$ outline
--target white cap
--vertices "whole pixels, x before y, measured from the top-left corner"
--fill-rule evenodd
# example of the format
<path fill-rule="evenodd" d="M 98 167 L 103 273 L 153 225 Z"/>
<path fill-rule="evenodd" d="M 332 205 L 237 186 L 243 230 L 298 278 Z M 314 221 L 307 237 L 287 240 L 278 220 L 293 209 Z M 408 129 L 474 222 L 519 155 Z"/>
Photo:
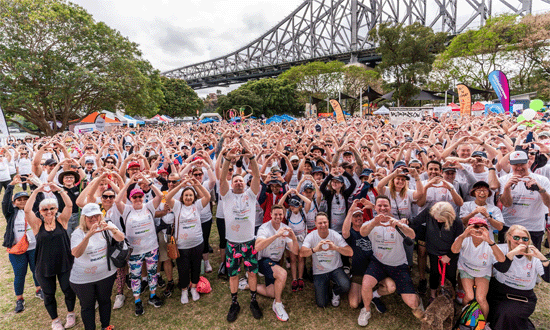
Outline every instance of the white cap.
<path fill-rule="evenodd" d="M 82 214 L 83 214 L 88 217 L 93 217 L 91 216 L 102 214 L 102 212 L 98 204 L 94 203 L 87 203 L 82 209 Z"/>
<path fill-rule="evenodd" d="M 299 160 L 300 160 L 298 156 L 297 155 L 293 155 L 290 157 L 290 161 Z"/>

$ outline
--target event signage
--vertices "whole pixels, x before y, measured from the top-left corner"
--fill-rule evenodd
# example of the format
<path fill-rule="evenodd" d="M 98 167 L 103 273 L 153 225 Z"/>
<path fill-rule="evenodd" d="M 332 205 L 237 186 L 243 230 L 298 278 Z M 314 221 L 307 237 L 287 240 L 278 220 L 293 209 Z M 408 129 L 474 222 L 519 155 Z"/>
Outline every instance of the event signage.
<path fill-rule="evenodd" d="M 390 107 L 389 109 L 390 113 L 389 116 L 391 124 L 397 125 L 410 120 L 421 121 L 423 117 L 425 108 L 413 107 Z"/>
<path fill-rule="evenodd" d="M 508 80 L 505 74 L 501 71 L 495 70 L 488 75 L 488 79 L 496 93 L 501 103 L 505 113 L 509 113 L 511 104 Z"/>
<path fill-rule="evenodd" d="M 338 101 L 333 99 L 330 99 L 330 103 L 332 107 L 336 114 L 336 118 L 338 124 L 347 122 L 346 121 L 342 110 L 340 105 Z"/>
<path fill-rule="evenodd" d="M 0 106 L 0 130 L 1 134 L 6 136 L 10 135 L 9 132 L 3 111 Z"/>
<path fill-rule="evenodd" d="M 471 115 L 471 94 L 469 89 L 466 85 L 462 84 L 458 84 L 457 87 L 459 97 L 460 105 L 460 112 L 462 116 L 467 115 Z"/>

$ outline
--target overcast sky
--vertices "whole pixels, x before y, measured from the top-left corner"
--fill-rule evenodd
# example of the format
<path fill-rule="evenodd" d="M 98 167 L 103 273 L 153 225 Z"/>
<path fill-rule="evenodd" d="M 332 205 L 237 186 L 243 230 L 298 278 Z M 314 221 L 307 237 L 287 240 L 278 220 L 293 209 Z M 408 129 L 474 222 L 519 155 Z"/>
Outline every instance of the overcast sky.
<path fill-rule="evenodd" d="M 149 60 L 155 68 L 165 71 L 215 58 L 234 51 L 259 37 L 287 16 L 301 4 L 302 0 L 157 0 L 71 0 L 93 14 L 95 21 L 102 21 L 112 28 L 118 30 L 132 41 L 139 44 L 145 59 Z M 534 0 L 533 8 L 535 12 L 548 7 L 539 0 Z M 202 96 L 216 89 L 205 89 L 196 91 Z M 503 7 L 493 0 L 494 13 Z M 461 13 L 462 6 L 459 5 L 459 14 L 468 16 L 471 10 Z M 508 0 L 512 3 L 519 3 L 518 0 Z M 227 88 L 219 88 L 225 93 Z"/>

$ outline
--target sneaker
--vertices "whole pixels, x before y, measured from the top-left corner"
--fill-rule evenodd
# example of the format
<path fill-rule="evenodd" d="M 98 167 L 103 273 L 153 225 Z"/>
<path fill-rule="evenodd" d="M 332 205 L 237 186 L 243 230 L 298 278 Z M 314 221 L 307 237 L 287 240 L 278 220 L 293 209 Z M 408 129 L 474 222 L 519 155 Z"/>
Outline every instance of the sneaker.
<path fill-rule="evenodd" d="M 385 305 L 378 296 L 377 298 L 372 298 L 372 302 L 374 305 L 377 311 L 381 313 L 385 313 L 387 310 L 386 306 Z"/>
<path fill-rule="evenodd" d="M 263 314 L 259 306 L 257 301 L 255 300 L 256 301 L 251 301 L 250 305 L 250 309 L 254 318 L 257 319 L 261 319 L 263 315 Z"/>
<path fill-rule="evenodd" d="M 144 311 L 142 301 L 137 301 L 139 302 L 135 302 L 135 315 L 138 316 L 143 315 L 144 313 Z"/>
<path fill-rule="evenodd" d="M 188 290 L 182 290 L 181 298 L 180 300 L 181 304 L 187 304 L 189 302 L 188 295 Z"/>
<path fill-rule="evenodd" d="M 368 322 L 371 317 L 371 312 L 366 310 L 366 308 L 362 308 L 360 312 L 360 314 L 358 318 L 358 325 L 363 327 L 368 325 Z"/>
<path fill-rule="evenodd" d="M 24 311 L 25 307 L 25 303 L 24 299 L 18 299 L 16 302 L 15 313 L 19 313 L 23 311 Z"/>
<path fill-rule="evenodd" d="M 340 304 L 340 296 L 335 294 L 334 292 L 332 298 L 331 302 L 334 307 L 338 307 Z"/>
<path fill-rule="evenodd" d="M 343 266 L 343 271 L 344 269 L 345 274 L 349 276 L 350 274 L 350 267 L 348 266 Z"/>
<path fill-rule="evenodd" d="M 152 296 L 154 297 L 150 297 L 148 301 L 149 304 L 155 306 L 153 307 L 158 308 L 162 306 L 163 304 L 163 302 L 156 294 Z"/>
<path fill-rule="evenodd" d="M 419 300 L 419 306 L 415 309 L 412 312 L 414 316 L 418 319 L 420 319 L 424 316 L 425 312 L 425 310 L 422 299 L 419 297 L 418 296 Z"/>
<path fill-rule="evenodd" d="M 200 299 L 200 294 L 198 293 L 196 288 L 191 288 L 190 291 L 193 301 L 196 301 Z"/>
<path fill-rule="evenodd" d="M 241 278 L 239 281 L 239 282 L 238 286 L 239 290 L 245 290 L 249 289 L 249 287 L 248 282 L 246 278 Z"/>
<path fill-rule="evenodd" d="M 142 279 L 141 284 L 141 288 L 140 292 L 143 293 L 148 289 L 149 285 L 148 286 L 148 281 L 143 281 Z"/>
<path fill-rule="evenodd" d="M 104 328 L 101 329 L 103 330 L 113 330 L 116 328 L 114 326 L 110 325 Z"/>
<path fill-rule="evenodd" d="M 464 297 L 465 297 L 465 292 L 462 290 L 457 290 L 456 293 L 456 299 L 455 299 L 458 304 L 462 305 Z"/>
<path fill-rule="evenodd" d="M 292 291 L 293 292 L 297 292 L 298 290 L 298 282 L 297 280 L 293 280 L 291 285 Z"/>
<path fill-rule="evenodd" d="M 425 279 L 421 279 L 419 282 L 417 291 L 418 291 L 419 294 L 425 294 L 427 290 L 427 280 Z"/>
<path fill-rule="evenodd" d="M 76 323 L 76 320 L 75 313 L 68 313 L 66 319 L 66 323 L 64 326 L 65 329 L 68 329 L 74 327 Z"/>
<path fill-rule="evenodd" d="M 38 289 L 37 291 L 36 289 L 35 296 L 37 298 L 38 298 L 43 301 L 44 299 L 44 294 L 42 290 L 43 289 Z"/>
<path fill-rule="evenodd" d="M 119 309 L 124 305 L 125 297 L 123 294 L 117 294 L 115 298 L 115 301 L 113 305 L 113 309 Z"/>
<path fill-rule="evenodd" d="M 59 318 L 53 321 L 52 322 L 52 330 L 63 330 L 65 329 L 61 322 Z"/>
<path fill-rule="evenodd" d="M 238 315 L 240 311 L 240 306 L 238 302 L 234 303 L 232 303 L 229 311 L 227 315 L 227 321 L 230 322 L 234 322 L 237 318 Z"/>
<path fill-rule="evenodd" d="M 211 273 L 213 270 L 211 265 L 210 264 L 209 260 L 206 260 L 205 263 L 205 272 L 207 273 Z"/>
<path fill-rule="evenodd" d="M 302 279 L 298 279 L 298 291 L 303 291 L 304 287 L 304 280 Z"/>
<path fill-rule="evenodd" d="M 161 277 L 163 276 L 158 275 L 158 279 L 157 284 L 158 288 L 164 288 L 167 284 L 167 282 Z"/>
<path fill-rule="evenodd" d="M 285 321 L 284 322 L 288 321 L 289 318 L 287 313 L 286 312 L 283 304 L 281 303 L 277 303 L 274 299 L 273 303 L 272 308 L 275 313 L 276 317 L 281 321 Z"/>
<path fill-rule="evenodd" d="M 175 285 L 173 279 L 172 281 L 168 281 L 167 284 L 165 291 L 163 292 L 163 296 L 166 298 L 172 297 L 171 296 L 173 292 L 174 288 Z"/>

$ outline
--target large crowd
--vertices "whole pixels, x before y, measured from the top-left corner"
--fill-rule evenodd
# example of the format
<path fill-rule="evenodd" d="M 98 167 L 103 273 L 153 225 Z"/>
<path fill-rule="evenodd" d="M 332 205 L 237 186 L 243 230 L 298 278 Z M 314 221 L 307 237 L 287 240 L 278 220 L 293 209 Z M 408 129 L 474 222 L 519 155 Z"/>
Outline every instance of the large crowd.
<path fill-rule="evenodd" d="M 125 302 L 125 286 L 132 294 L 136 317 L 145 314 L 144 302 L 157 309 L 174 294 L 184 304 L 199 300 L 205 286 L 200 269 L 229 279 L 227 322 L 235 322 L 240 311 L 238 292 L 250 292 L 250 310 L 254 318 L 263 318 L 263 308 L 258 304 L 257 295 L 273 298 L 272 310 L 279 321 L 289 321 L 281 298 L 288 281 L 293 292 L 304 290 L 304 280 L 312 279 L 317 307 L 339 306 L 343 295 L 358 312 L 358 324 L 365 327 L 374 312 L 385 313 L 384 295 L 399 294 L 414 316 L 420 319 L 426 314 L 422 296 L 427 294 L 427 305 L 436 299 L 439 287 L 447 283 L 464 306 L 475 300 L 488 322 L 484 329 L 535 329 L 529 318 L 538 303 L 533 288 L 542 280 L 550 282 L 549 256 L 540 252 L 549 239 L 550 175 L 550 123 L 517 120 L 504 114 L 484 117 L 452 117 L 445 114 L 438 118 L 425 117 L 422 121 L 409 121 L 396 125 L 381 117 L 351 118 L 343 125 L 328 119 L 303 119 L 266 125 L 260 120 L 247 120 L 243 123 L 184 124 L 134 128 L 114 127 L 108 132 L 60 133 L 52 137 L 7 139 L 0 152 L 0 188 L 3 192 L 2 210 L 7 223 L 4 241 L 14 273 L 15 313 L 25 310 L 23 291 L 28 267 L 32 272 L 37 297 L 43 300 L 54 330 L 74 327 L 76 298 L 81 306 L 80 317 L 86 330 L 95 329 L 96 307 L 102 329 L 114 329 L 110 319 L 112 309 L 121 308 Z M 63 293 L 68 312 L 64 323 L 59 316 L 55 297 L 57 283 Z M 209 243 L 214 220 L 220 239 L 217 248 Z M 208 256 L 219 249 L 221 264 L 212 264 Z"/>

